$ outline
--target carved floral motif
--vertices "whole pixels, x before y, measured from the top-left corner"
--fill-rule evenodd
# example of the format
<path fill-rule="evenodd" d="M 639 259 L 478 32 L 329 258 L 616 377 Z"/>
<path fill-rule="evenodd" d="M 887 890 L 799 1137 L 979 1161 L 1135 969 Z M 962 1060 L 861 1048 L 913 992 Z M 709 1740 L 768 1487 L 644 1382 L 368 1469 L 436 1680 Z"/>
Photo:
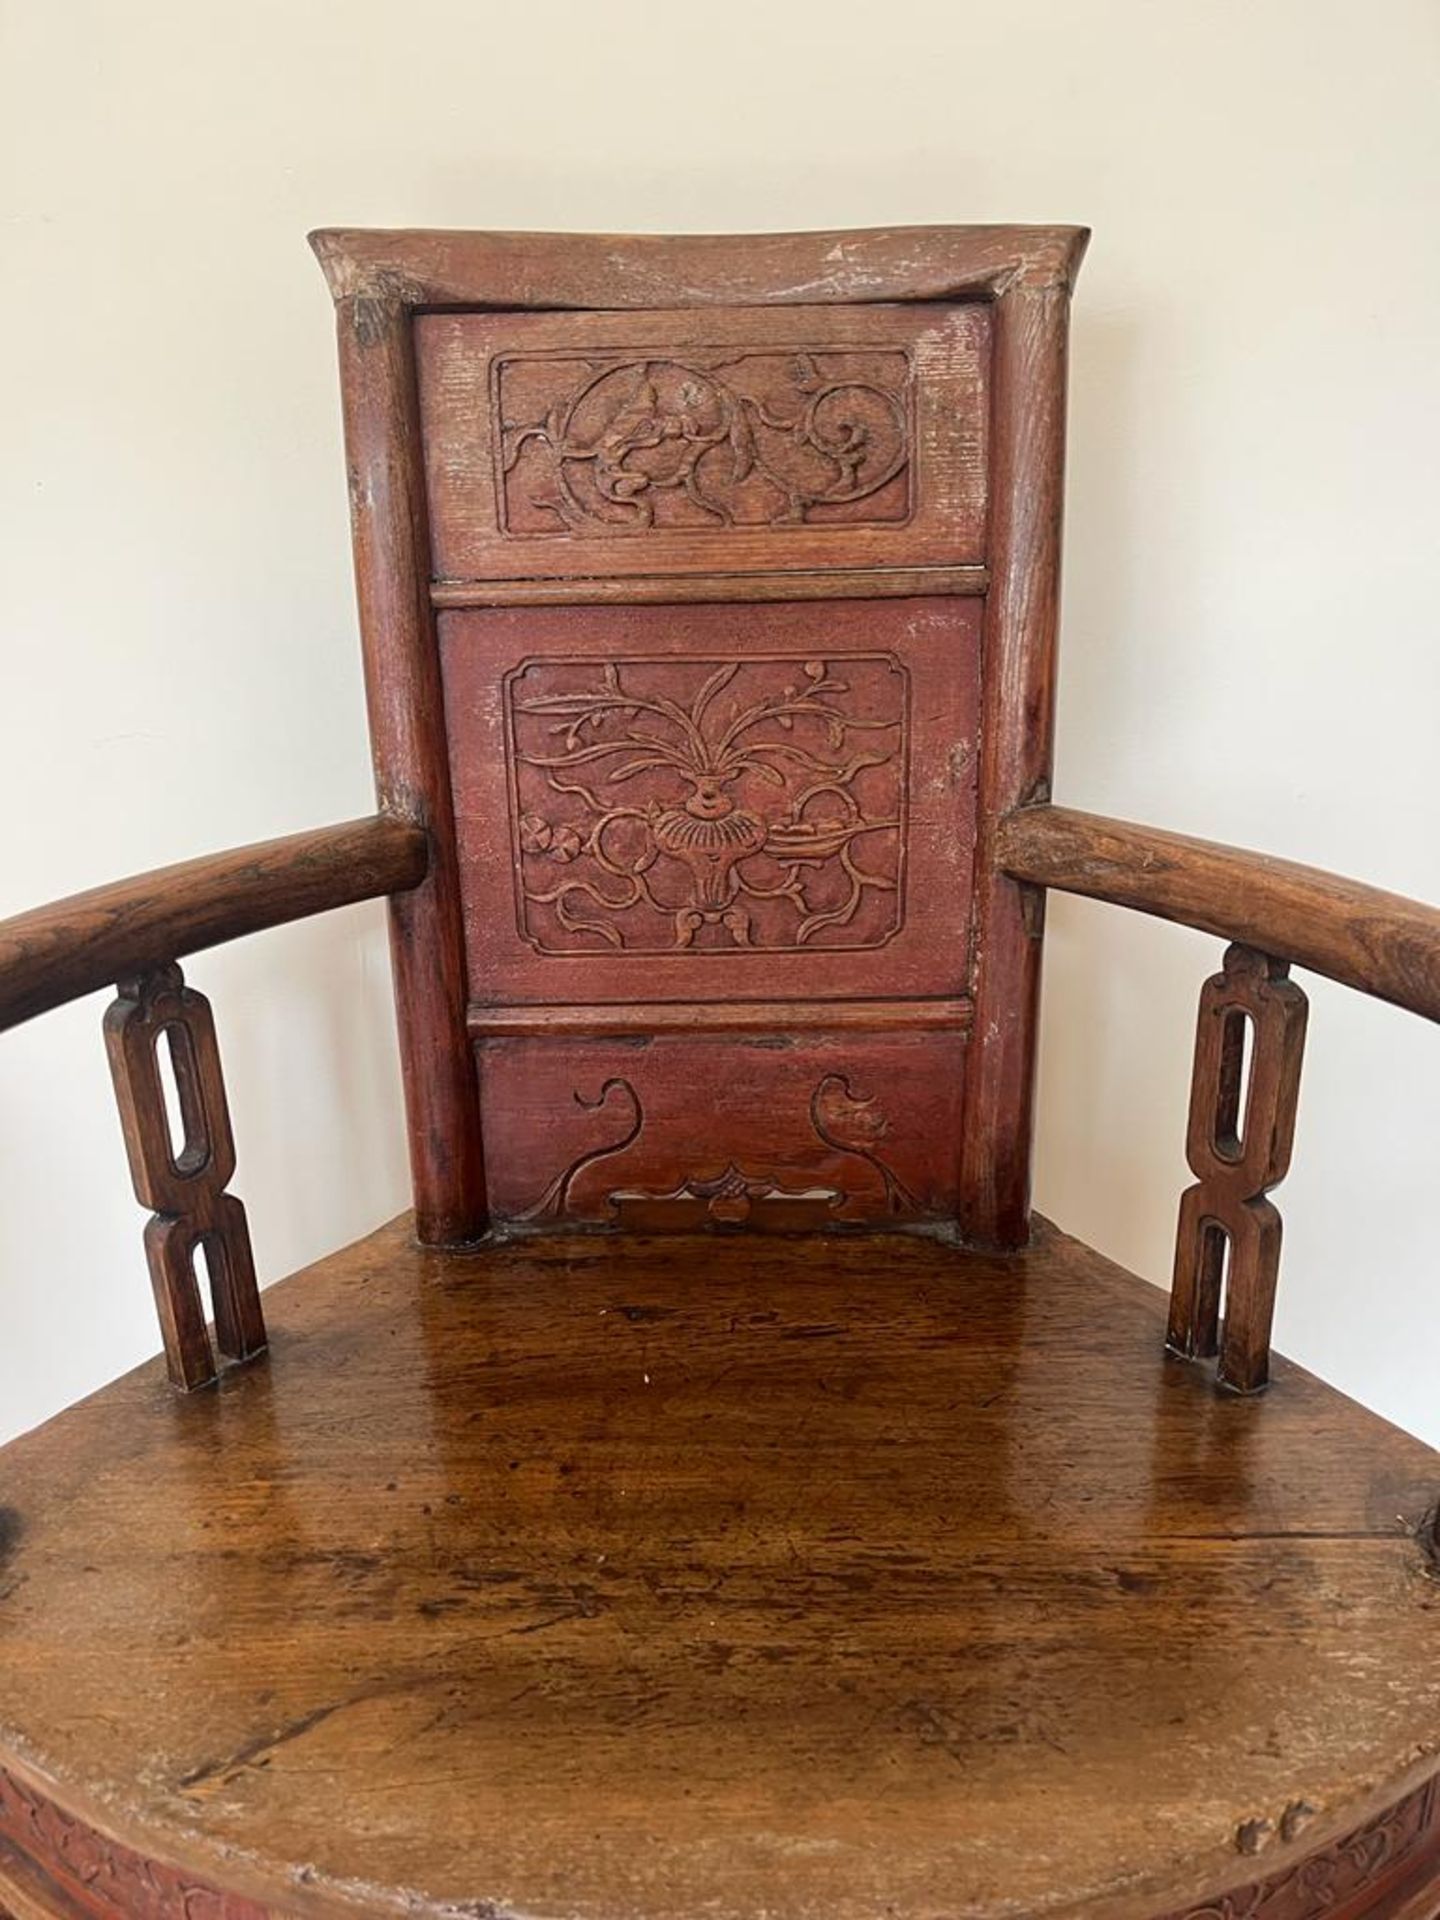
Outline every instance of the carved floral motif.
<path fill-rule="evenodd" d="M 503 530 L 514 536 L 563 532 L 621 534 L 668 530 L 901 524 L 910 516 L 910 365 L 904 351 L 867 349 L 747 351 L 696 349 L 679 358 L 663 354 L 525 355 L 501 357 L 493 372 L 494 440 L 499 453 L 499 499 Z"/>
<path fill-rule="evenodd" d="M 520 933 L 541 953 L 563 954 L 602 950 L 648 953 L 744 948 L 869 947 L 883 945 L 902 925 L 908 679 L 892 655 L 863 655 L 837 663 L 789 658 L 529 662 L 506 685 L 514 848 Z"/>

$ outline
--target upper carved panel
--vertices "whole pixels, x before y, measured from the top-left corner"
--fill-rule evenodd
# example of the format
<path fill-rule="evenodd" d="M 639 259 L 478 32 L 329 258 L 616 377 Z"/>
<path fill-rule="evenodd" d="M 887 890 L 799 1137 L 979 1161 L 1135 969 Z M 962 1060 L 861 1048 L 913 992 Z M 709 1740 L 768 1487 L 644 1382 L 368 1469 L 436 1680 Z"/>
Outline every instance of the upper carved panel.
<path fill-rule="evenodd" d="M 911 514 L 912 383 L 909 356 L 902 352 L 750 351 L 699 348 L 678 359 L 661 350 L 603 356 L 525 355 L 497 358 L 492 370 L 492 440 L 499 462 L 496 489 L 502 528 L 513 536 L 579 533 L 639 534 L 656 529 L 774 528 L 903 524 Z"/>
<path fill-rule="evenodd" d="M 546 580 L 701 572 L 818 571 L 978 564 L 984 557 L 990 317 L 981 306 L 932 306 L 627 313 L 422 314 L 415 323 L 434 565 L 442 581 Z"/>
<path fill-rule="evenodd" d="M 506 707 L 519 931 L 537 952 L 560 955 L 610 950 L 635 954 L 882 945 L 903 925 L 908 677 L 894 656 L 849 656 L 841 662 L 790 657 L 578 659 L 525 663 L 506 679 Z"/>

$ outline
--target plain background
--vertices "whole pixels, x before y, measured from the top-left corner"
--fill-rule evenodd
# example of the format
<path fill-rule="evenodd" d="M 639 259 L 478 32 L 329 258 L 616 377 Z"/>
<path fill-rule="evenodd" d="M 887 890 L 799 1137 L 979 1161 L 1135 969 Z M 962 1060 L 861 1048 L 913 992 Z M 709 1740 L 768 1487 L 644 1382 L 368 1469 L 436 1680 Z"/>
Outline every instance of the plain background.
<path fill-rule="evenodd" d="M 370 810 L 371 796 L 352 601 L 329 299 L 302 236 L 321 223 L 730 231 L 937 221 L 1083 221 L 1096 229 L 1076 303 L 1058 795 L 1069 802 L 1306 859 L 1426 898 L 1440 897 L 1433 777 L 1436 747 L 1440 362 L 1440 9 L 1426 0 L 1131 0 L 733 1 L 726 5 L 350 0 L 8 0 L 0 113 L 4 207 L 3 404 L 3 913 L 153 864 Z M 1422 1022 L 1307 978 L 1314 1002 L 1295 1170 L 1286 1186 L 1279 1343 L 1362 1400 L 1437 1443 L 1435 1239 L 1440 1042 Z M 382 915 L 374 906 L 249 940 L 188 967 L 216 1006 L 259 1267 L 271 1279 L 377 1225 L 407 1199 Z M 148 1290 L 94 1000 L 0 1040 L 0 1434 L 20 1430 L 154 1350 Z M 1042 1209 L 1154 1280 L 1168 1280 L 1196 996 L 1219 943 L 1086 903 L 1056 902 L 1050 919 L 1037 1194 Z"/>

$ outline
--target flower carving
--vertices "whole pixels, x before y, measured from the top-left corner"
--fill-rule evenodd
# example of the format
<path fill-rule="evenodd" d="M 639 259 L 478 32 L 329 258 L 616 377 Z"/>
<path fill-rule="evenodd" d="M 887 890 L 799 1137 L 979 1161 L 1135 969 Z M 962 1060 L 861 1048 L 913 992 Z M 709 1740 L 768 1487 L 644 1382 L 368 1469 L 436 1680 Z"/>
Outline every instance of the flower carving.
<path fill-rule="evenodd" d="M 568 824 L 553 825 L 542 816 L 532 813 L 522 815 L 518 823 L 517 836 L 522 852 L 547 855 L 550 859 L 563 864 L 574 860 L 583 849 L 582 835 L 576 828 Z"/>
<path fill-rule="evenodd" d="M 582 662 L 533 663 L 510 677 L 507 696 L 521 930 L 540 951 L 567 952 L 878 945 L 896 932 L 902 916 L 906 677 L 891 655 L 862 655 L 836 665 L 821 659 L 634 660 L 595 666 Z M 544 875 L 555 863 L 571 869 L 562 880 Z"/>

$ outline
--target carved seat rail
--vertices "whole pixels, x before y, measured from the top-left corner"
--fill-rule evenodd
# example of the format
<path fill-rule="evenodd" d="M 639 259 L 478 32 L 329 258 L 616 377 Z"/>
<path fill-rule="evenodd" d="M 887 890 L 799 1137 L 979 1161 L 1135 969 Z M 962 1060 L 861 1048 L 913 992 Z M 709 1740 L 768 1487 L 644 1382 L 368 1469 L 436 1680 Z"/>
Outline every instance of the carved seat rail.
<path fill-rule="evenodd" d="M 420 826 L 379 815 L 213 855 L 109 884 L 0 922 L 0 1030 L 108 985 L 118 987 L 103 1024 L 136 1196 L 153 1213 L 145 1231 L 145 1245 L 171 1379 L 186 1391 L 214 1380 L 219 1359 L 243 1361 L 264 1350 L 265 1333 L 244 1207 L 226 1188 L 234 1172 L 235 1152 L 212 1013 L 207 999 L 185 983 L 177 958 L 256 931 L 417 885 L 428 871 L 428 838 Z M 215 1334 L 212 1350 L 196 1269 L 197 1254 L 204 1257 L 211 1281 Z M 172 1074 L 179 1129 L 167 1115 L 163 1061 Z"/>
<path fill-rule="evenodd" d="M 1440 1020 L 1440 910 L 1297 863 L 1065 808 L 1044 804 L 1009 814 L 998 828 L 998 859 L 1013 879 L 1122 905 L 1231 939 L 1221 972 L 1206 982 L 1200 1000 L 1186 1150 L 1196 1181 L 1181 1197 L 1167 1344 L 1185 1357 L 1218 1357 L 1218 1380 L 1241 1392 L 1266 1385 L 1282 1229 L 1280 1213 L 1266 1196 L 1289 1170 L 1307 1015 L 1306 996 L 1287 976 L 1291 962 L 1433 1020 Z"/>

